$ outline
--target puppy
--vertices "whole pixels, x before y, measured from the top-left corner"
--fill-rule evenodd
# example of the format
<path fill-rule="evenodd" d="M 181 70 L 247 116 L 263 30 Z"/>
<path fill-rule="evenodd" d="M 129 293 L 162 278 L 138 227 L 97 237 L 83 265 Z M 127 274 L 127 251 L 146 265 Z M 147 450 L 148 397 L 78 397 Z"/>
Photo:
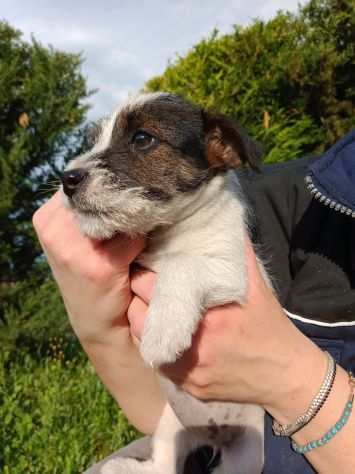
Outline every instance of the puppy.
<path fill-rule="evenodd" d="M 131 236 L 148 235 L 148 245 L 138 260 L 141 265 L 157 272 L 157 280 L 142 336 L 140 350 L 145 362 L 156 368 L 163 364 L 175 362 L 189 346 L 203 314 L 210 307 L 236 302 L 244 304 L 248 284 L 245 254 L 245 240 L 247 232 L 246 211 L 241 194 L 231 191 L 226 171 L 246 163 L 256 167 L 260 153 L 255 144 L 226 117 L 211 114 L 175 95 L 166 93 L 139 94 L 130 99 L 102 123 L 101 131 L 92 149 L 70 163 L 62 177 L 65 199 L 77 218 L 82 232 L 95 239 L 108 239 L 121 232 Z M 117 458 L 107 462 L 100 471 L 104 474 L 182 474 L 188 453 L 202 446 L 210 446 L 218 453 L 219 464 L 213 472 L 217 474 L 260 474 L 263 466 L 263 409 L 250 405 L 198 401 L 165 379 L 161 379 L 169 401 L 151 443 L 152 457 L 144 461 L 131 458 Z M 267 277 L 260 262 L 262 273 Z"/>

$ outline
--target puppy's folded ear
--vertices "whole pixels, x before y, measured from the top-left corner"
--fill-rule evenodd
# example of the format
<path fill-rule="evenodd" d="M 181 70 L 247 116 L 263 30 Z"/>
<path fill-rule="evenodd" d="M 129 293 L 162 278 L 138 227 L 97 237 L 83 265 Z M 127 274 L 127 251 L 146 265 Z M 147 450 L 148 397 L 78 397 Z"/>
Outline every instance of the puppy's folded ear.
<path fill-rule="evenodd" d="M 236 168 L 243 164 L 247 164 L 252 168 L 258 170 L 261 162 L 262 152 L 261 146 L 256 142 L 252 140 L 243 129 L 226 116 L 202 111 L 202 115 L 204 127 L 206 152 L 206 158 L 210 164 L 211 168 L 223 171 L 232 168 Z"/>

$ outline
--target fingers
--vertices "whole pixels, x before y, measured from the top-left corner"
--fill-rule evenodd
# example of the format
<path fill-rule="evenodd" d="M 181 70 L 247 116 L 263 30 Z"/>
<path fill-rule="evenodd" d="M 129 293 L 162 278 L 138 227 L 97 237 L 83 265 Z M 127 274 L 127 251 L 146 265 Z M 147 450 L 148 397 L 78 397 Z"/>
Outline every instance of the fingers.
<path fill-rule="evenodd" d="M 32 221 L 35 229 L 39 234 L 43 230 L 51 219 L 53 214 L 62 206 L 60 192 L 56 192 L 49 200 L 38 209 L 36 211 L 33 216 Z"/>
<path fill-rule="evenodd" d="M 113 267 L 121 267 L 127 269 L 132 262 L 142 251 L 145 245 L 145 240 L 142 238 L 134 240 L 123 234 L 118 235 L 111 239 L 106 241 L 101 241 L 90 238 L 82 233 L 74 214 L 70 209 L 65 206 L 62 192 L 58 191 L 42 206 L 35 213 L 33 217 L 33 224 L 38 236 L 39 241 L 47 256 L 53 258 L 57 255 L 61 260 L 64 255 L 64 260 L 68 262 L 79 260 L 81 262 L 85 260 L 90 261 L 94 254 L 96 259 L 94 267 L 99 259 L 106 262 L 110 261 Z"/>
<path fill-rule="evenodd" d="M 140 269 L 133 274 L 131 280 L 131 288 L 133 292 L 141 299 L 146 303 L 149 304 L 153 294 L 154 286 L 156 279 L 156 275 L 154 272 L 148 271 L 144 269 Z"/>
<path fill-rule="evenodd" d="M 127 317 L 130 324 L 130 330 L 131 334 L 136 340 L 140 341 L 144 325 L 144 322 L 147 314 L 148 308 L 147 304 L 143 300 L 136 296 L 132 300 L 129 307 L 127 311 Z"/>
<path fill-rule="evenodd" d="M 75 241 L 80 234 L 79 228 L 74 219 L 74 214 L 68 209 L 64 205 L 62 193 L 58 191 L 43 205 L 37 210 L 33 216 L 33 224 L 36 231 L 41 242 L 45 247 L 47 243 L 55 241 L 59 243 L 64 240 Z"/>

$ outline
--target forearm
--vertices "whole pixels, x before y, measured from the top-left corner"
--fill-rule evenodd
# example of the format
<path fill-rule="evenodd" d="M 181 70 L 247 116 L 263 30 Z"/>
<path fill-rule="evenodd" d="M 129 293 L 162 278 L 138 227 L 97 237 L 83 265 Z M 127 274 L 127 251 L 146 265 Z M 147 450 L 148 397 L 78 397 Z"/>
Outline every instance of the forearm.
<path fill-rule="evenodd" d="M 165 403 L 165 398 L 161 390 L 156 373 L 144 364 L 136 347 L 133 342 L 128 328 L 120 328 L 107 344 L 100 342 L 82 342 L 82 346 L 88 355 L 100 378 L 119 405 L 131 423 L 142 433 L 149 434 L 154 433 Z"/>
<path fill-rule="evenodd" d="M 301 414 L 305 412 L 314 396 L 318 391 L 324 377 L 327 363 L 324 353 L 310 341 L 304 338 L 295 365 L 289 373 L 289 382 L 284 381 L 291 389 L 288 396 L 281 397 L 278 402 L 267 408 L 271 415 L 277 420 L 283 424 L 291 423 Z M 305 455 L 316 471 L 322 474 L 332 474 L 337 471 L 343 474 L 355 473 L 355 452 L 354 448 L 355 430 L 355 417 L 353 412 L 346 424 L 327 444 L 312 450 Z M 302 446 L 310 442 L 322 438 L 338 421 L 341 416 L 350 393 L 350 388 L 348 380 L 348 375 L 341 367 L 337 366 L 337 374 L 331 391 L 324 405 L 313 419 L 303 428 L 296 433 L 292 437 L 297 444 Z"/>

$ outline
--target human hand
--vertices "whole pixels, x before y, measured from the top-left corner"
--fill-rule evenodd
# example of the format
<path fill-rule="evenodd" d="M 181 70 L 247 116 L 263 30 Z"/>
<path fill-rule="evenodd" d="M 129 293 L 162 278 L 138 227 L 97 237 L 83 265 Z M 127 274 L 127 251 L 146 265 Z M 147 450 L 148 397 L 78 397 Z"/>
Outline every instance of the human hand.
<path fill-rule="evenodd" d="M 125 236 L 120 235 L 108 241 L 100 241 L 91 239 L 81 233 L 79 229 L 73 213 L 63 205 L 61 193 L 58 192 L 33 215 L 33 224 L 60 290 L 74 330 L 81 342 L 99 342 L 106 343 L 114 339 L 115 332 L 128 325 L 126 311 L 131 299 L 131 293 L 129 279 L 129 265 L 144 247 L 144 239 L 132 240 Z"/>
<path fill-rule="evenodd" d="M 280 403 L 284 400 L 290 403 L 290 397 L 296 398 L 308 383 L 312 373 L 319 371 L 321 377 L 325 368 L 323 355 L 316 346 L 298 331 L 296 327 L 289 321 L 273 293 L 262 278 L 251 244 L 247 242 L 246 254 L 249 277 L 248 299 L 244 305 L 232 304 L 208 310 L 193 339 L 192 345 L 175 364 L 162 367 L 162 371 L 173 381 L 198 398 L 207 399 L 254 403 L 275 411 L 274 405 L 278 404 L 277 409 L 282 410 Z M 141 335 L 148 306 L 154 287 L 155 275 L 151 272 L 141 271 L 132 277 L 132 289 L 135 295 L 128 309 L 128 316 L 131 326 L 131 332 L 138 345 Z M 321 380 L 316 378 L 316 384 Z"/>

